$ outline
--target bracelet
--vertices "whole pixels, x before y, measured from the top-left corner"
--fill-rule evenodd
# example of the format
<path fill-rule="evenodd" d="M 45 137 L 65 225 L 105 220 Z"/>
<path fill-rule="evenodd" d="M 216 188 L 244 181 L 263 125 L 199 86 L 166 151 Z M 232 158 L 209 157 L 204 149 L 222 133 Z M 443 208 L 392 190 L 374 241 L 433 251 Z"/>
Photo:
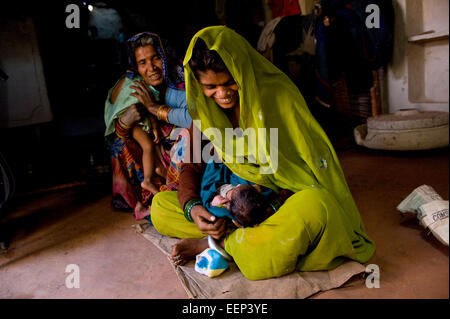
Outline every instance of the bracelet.
<path fill-rule="evenodd" d="M 269 205 L 273 210 L 275 213 L 277 211 L 276 207 L 271 203 L 269 203 Z"/>
<path fill-rule="evenodd" d="M 198 199 L 194 199 L 192 200 L 191 200 L 185 204 L 184 213 L 185 218 L 190 222 L 194 222 L 193 221 L 191 214 L 191 211 L 194 206 L 198 205 L 202 205 L 202 201 Z"/>
<path fill-rule="evenodd" d="M 121 138 L 125 138 L 129 136 L 130 130 L 129 128 L 124 127 L 124 124 L 120 122 L 119 118 L 118 120 L 115 121 L 115 128 L 117 136 Z"/>
<path fill-rule="evenodd" d="M 118 124 L 123 128 L 127 130 L 128 130 L 132 127 L 130 126 L 129 126 L 124 123 L 123 122 L 119 116 L 118 120 Z"/>
<path fill-rule="evenodd" d="M 208 236 L 208 244 L 210 248 L 215 250 L 223 257 L 229 261 L 232 261 L 233 259 L 223 248 L 219 246 L 215 239 L 209 235 Z"/>
<path fill-rule="evenodd" d="M 193 222 L 193 219 L 191 215 L 191 211 L 193 207 L 198 205 L 202 205 L 202 202 L 201 201 L 197 201 L 193 203 L 188 207 L 187 214 L 188 215 L 184 217 L 187 217 L 188 221 Z"/>
<path fill-rule="evenodd" d="M 162 120 L 168 123 L 168 117 L 170 109 L 169 107 L 163 105 L 158 108 L 156 116 L 157 116 L 159 120 Z"/>
<path fill-rule="evenodd" d="M 273 200 L 273 201 L 269 203 L 269 205 L 274 211 L 275 213 L 281 206 L 280 202 L 276 199 Z"/>

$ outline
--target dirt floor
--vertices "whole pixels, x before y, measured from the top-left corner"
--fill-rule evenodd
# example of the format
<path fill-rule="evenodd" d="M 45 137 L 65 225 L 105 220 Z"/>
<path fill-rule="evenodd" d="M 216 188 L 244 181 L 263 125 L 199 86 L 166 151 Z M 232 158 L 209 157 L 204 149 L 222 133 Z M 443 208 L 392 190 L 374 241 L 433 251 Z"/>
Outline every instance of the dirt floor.
<path fill-rule="evenodd" d="M 3 219 L 3 228 L 11 239 L 9 249 L 0 255 L 0 298 L 187 298 L 187 294 L 165 256 L 153 245 L 135 232 L 132 226 L 135 222 L 131 213 L 118 211 L 112 208 L 109 187 L 81 187 L 33 196 L 17 198 L 13 212 Z M 425 152 L 403 153 L 381 152 L 352 147 L 338 153 L 351 190 L 361 213 L 367 232 L 377 245 L 376 253 L 368 264 L 377 264 L 380 269 L 380 288 L 367 288 L 361 280 L 351 286 L 317 294 L 311 298 L 449 298 L 449 260 L 448 249 L 420 226 L 416 218 L 402 215 L 395 208 L 412 190 L 423 184 L 431 185 L 445 200 L 449 199 L 449 149 Z M 80 273 L 80 288 L 68 289 L 66 285 L 66 267 L 71 264 L 78 264 Z"/>

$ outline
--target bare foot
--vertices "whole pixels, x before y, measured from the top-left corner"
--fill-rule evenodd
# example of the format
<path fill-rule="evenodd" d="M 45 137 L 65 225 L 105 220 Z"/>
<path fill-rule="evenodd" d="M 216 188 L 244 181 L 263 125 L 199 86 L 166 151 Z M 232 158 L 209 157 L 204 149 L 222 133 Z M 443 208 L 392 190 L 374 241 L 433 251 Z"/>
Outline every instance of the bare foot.
<path fill-rule="evenodd" d="M 148 215 L 150 215 L 151 209 L 151 207 L 145 207 L 141 202 L 137 202 L 136 204 L 135 211 L 136 217 L 139 219 L 143 218 Z"/>
<path fill-rule="evenodd" d="M 183 265 L 200 253 L 209 247 L 207 237 L 202 239 L 182 239 L 176 244 L 172 247 L 172 251 L 170 259 L 175 265 L 179 266 Z"/>
<path fill-rule="evenodd" d="M 147 190 L 151 192 L 151 193 L 155 195 L 155 194 L 159 193 L 159 188 L 157 187 L 152 183 L 148 180 L 146 178 L 141 184 L 141 186 L 142 188 Z"/>

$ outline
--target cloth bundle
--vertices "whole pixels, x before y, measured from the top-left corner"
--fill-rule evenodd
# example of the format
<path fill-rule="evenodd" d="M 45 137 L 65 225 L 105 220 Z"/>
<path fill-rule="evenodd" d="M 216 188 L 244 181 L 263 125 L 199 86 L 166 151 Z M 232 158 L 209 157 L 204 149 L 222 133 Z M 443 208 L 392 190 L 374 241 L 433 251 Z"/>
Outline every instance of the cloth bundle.
<path fill-rule="evenodd" d="M 439 194 L 431 187 L 427 185 L 422 185 L 417 188 L 397 206 L 397 209 L 403 213 L 409 212 L 416 214 L 422 226 L 430 230 L 433 235 L 443 244 L 449 246 L 449 201 L 443 200 Z"/>

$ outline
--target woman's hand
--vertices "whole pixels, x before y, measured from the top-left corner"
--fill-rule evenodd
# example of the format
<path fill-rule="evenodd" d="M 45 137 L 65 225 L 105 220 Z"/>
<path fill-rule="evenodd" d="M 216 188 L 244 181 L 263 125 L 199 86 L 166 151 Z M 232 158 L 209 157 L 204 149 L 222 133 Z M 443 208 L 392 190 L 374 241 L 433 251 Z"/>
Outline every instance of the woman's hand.
<path fill-rule="evenodd" d="M 198 229 L 203 233 L 211 236 L 216 239 L 220 239 L 225 233 L 226 229 L 226 221 L 222 218 L 218 218 L 207 211 L 202 205 L 197 205 L 192 208 L 191 212 L 191 216 L 194 221 L 197 225 Z"/>
<path fill-rule="evenodd" d="M 140 82 L 135 80 L 136 86 L 129 86 L 137 92 L 129 94 L 138 99 L 140 103 L 145 106 L 148 111 L 154 115 L 156 115 L 159 106 L 156 102 L 153 94 L 149 88 L 144 84 L 146 83 Z"/>
<path fill-rule="evenodd" d="M 146 110 L 142 105 L 138 104 L 134 104 L 131 106 L 121 115 L 120 120 L 122 123 L 130 127 L 134 125 L 136 123 L 140 121 L 145 117 L 143 116 L 147 116 L 148 114 Z"/>

